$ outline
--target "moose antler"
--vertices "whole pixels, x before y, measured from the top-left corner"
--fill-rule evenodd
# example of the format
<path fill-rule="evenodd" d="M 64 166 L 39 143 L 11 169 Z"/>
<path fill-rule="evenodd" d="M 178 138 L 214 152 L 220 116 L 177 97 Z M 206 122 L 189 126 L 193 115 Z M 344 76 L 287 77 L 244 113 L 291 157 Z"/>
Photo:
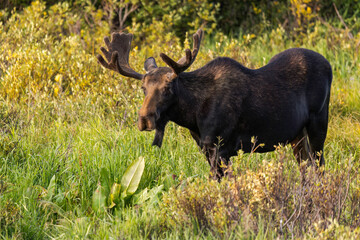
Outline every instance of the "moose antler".
<path fill-rule="evenodd" d="M 186 70 L 194 61 L 195 60 L 198 53 L 203 34 L 203 30 L 199 29 L 193 36 L 193 49 L 192 53 L 190 49 L 186 49 L 185 51 L 186 55 L 176 62 L 166 55 L 167 54 L 161 53 L 160 55 L 163 61 L 173 70 L 175 74 L 178 74 Z"/>
<path fill-rule="evenodd" d="M 111 42 L 108 37 L 103 38 L 108 50 L 102 46 L 100 49 L 104 55 L 107 61 L 98 53 L 97 58 L 101 65 L 105 66 L 104 67 L 117 72 L 124 76 L 130 77 L 141 80 L 143 78 L 143 74 L 138 73 L 131 68 L 129 64 L 129 54 L 131 46 L 131 43 L 133 36 L 132 34 L 120 33 L 113 33 Z"/>

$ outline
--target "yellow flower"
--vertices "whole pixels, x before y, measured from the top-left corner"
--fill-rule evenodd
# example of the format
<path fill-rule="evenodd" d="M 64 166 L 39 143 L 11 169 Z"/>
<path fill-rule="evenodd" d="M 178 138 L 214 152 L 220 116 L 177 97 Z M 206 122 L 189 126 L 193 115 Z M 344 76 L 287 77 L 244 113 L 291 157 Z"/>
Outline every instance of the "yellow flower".
<path fill-rule="evenodd" d="M 257 8 L 257 7 L 254 6 L 253 9 L 255 14 L 257 14 L 261 13 L 262 10 Z"/>
<path fill-rule="evenodd" d="M 312 13 L 312 11 L 310 7 L 307 7 L 306 10 L 307 13 L 310 14 Z"/>
<path fill-rule="evenodd" d="M 62 75 L 61 74 L 57 74 L 55 77 L 55 81 L 57 82 L 61 82 L 62 78 Z"/>
<path fill-rule="evenodd" d="M 54 87 L 54 96 L 58 96 L 59 88 L 58 87 Z"/>

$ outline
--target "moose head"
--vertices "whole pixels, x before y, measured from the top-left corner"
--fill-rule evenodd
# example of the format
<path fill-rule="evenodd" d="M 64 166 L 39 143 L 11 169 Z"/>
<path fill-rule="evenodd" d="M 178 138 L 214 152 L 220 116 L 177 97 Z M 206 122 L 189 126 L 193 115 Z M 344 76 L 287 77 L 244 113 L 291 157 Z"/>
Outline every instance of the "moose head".
<path fill-rule="evenodd" d="M 98 60 L 104 67 L 117 72 L 124 76 L 134 78 L 142 81 L 142 87 L 145 97 L 143 104 L 139 111 L 138 127 L 140 131 L 149 131 L 156 130 L 155 138 L 153 144 L 161 147 L 165 126 L 168 121 L 167 117 L 162 117 L 162 113 L 168 109 L 172 104 L 175 98 L 173 85 L 179 74 L 188 69 L 195 60 L 198 53 L 204 30 L 200 29 L 193 35 L 193 50 L 186 49 L 185 56 L 180 59 L 177 62 L 162 52 L 160 56 L 164 62 L 169 66 L 167 67 L 158 67 L 154 58 L 150 57 L 145 61 L 144 66 L 146 73 L 141 74 L 133 70 L 129 64 L 129 54 L 133 35 L 124 33 L 113 33 L 111 41 L 108 37 L 103 38 L 107 48 L 102 47 L 100 48 L 106 59 L 106 61 L 100 54 L 97 56 Z"/>

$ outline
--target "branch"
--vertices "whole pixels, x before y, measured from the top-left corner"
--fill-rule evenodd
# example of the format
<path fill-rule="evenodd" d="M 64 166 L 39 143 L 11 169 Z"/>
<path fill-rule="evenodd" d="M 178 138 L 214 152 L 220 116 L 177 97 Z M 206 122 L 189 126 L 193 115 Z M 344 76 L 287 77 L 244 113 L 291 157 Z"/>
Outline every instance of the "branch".
<path fill-rule="evenodd" d="M 354 38 L 352 34 L 346 24 L 339 12 L 334 2 L 333 5 L 337 15 L 342 23 L 345 27 L 345 28 L 348 32 L 348 35 L 349 39 L 353 39 Z"/>
<path fill-rule="evenodd" d="M 131 13 L 135 11 L 138 7 L 138 5 L 136 4 L 132 4 L 130 10 L 129 9 L 129 4 L 128 2 L 125 6 L 125 7 L 120 8 L 118 12 L 119 12 L 119 23 L 120 31 L 123 30 L 123 27 L 126 20 Z M 122 14 L 123 12 L 124 9 L 124 15 Z"/>

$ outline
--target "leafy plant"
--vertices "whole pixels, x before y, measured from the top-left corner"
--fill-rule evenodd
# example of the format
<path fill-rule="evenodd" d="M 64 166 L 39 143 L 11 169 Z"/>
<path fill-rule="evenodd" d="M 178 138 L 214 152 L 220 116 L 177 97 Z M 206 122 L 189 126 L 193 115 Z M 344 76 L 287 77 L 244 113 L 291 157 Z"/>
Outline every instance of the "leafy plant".
<path fill-rule="evenodd" d="M 153 199 L 162 190 L 162 185 L 161 185 L 150 190 L 150 191 L 146 188 L 136 195 L 132 202 L 131 199 L 134 195 L 138 188 L 145 166 L 145 162 L 143 157 L 139 157 L 139 159 L 133 162 L 126 170 L 122 178 L 120 183 L 110 181 L 108 171 L 104 168 L 101 169 L 100 174 L 101 175 L 99 184 L 93 195 L 92 200 L 92 206 L 95 211 L 103 211 L 106 209 L 110 209 L 116 206 L 123 207 L 127 204 L 132 203 L 133 205 L 138 204 L 142 204 L 146 201 Z"/>

